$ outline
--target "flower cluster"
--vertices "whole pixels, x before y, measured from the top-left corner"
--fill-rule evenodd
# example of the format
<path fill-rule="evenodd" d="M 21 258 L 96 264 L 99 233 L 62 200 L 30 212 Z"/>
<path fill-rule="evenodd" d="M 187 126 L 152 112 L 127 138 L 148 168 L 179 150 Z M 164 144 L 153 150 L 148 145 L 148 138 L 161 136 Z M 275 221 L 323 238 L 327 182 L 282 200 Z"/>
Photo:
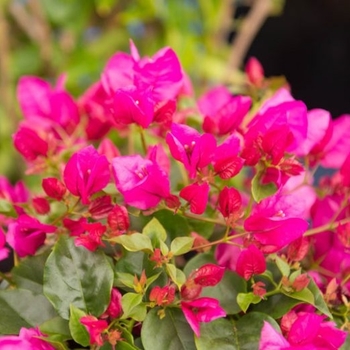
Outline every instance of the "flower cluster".
<path fill-rule="evenodd" d="M 228 86 L 214 86 L 196 100 L 190 82 L 173 50 L 165 47 L 151 57 L 141 57 L 132 41 L 129 54 L 118 52 L 107 62 L 100 79 L 76 100 L 65 89 L 63 75 L 54 87 L 38 77 L 22 77 L 18 84 L 18 99 L 24 117 L 13 137 L 13 144 L 26 163 L 26 175 L 36 175 L 41 181 L 33 190 L 21 182 L 13 185 L 4 177 L 0 177 L 0 260 L 6 259 L 13 250 L 15 265 L 10 274 L 1 274 L 0 300 L 7 323 L 0 324 L 0 345 L 36 349 L 62 349 L 84 347 L 117 349 L 205 349 L 216 340 L 224 347 L 233 348 L 247 342 L 258 349 L 338 349 L 345 343 L 350 322 L 350 115 L 344 115 L 333 121 L 329 112 L 321 109 L 308 110 L 303 102 L 294 99 L 286 86 L 278 86 L 266 77 L 259 62 L 254 58 L 247 63 L 244 85 L 235 87 L 243 93 L 234 95 Z"/>

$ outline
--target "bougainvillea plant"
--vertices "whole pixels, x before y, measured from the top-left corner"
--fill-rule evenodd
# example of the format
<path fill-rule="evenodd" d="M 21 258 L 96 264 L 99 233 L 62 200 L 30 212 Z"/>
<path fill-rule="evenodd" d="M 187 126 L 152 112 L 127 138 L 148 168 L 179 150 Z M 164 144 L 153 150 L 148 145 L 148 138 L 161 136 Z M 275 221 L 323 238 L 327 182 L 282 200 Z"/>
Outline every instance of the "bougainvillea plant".
<path fill-rule="evenodd" d="M 164 48 L 151 57 L 141 57 L 131 41 L 131 54 L 118 52 L 108 61 L 98 81 L 76 100 L 64 89 L 64 75 L 53 85 L 37 77 L 22 77 L 18 84 L 18 100 L 24 117 L 13 137 L 14 146 L 26 161 L 26 175 L 40 180 L 28 189 L 24 182 L 12 184 L 4 177 L 0 177 L 0 260 L 13 253 L 15 266 L 10 273 L 1 273 L 0 296 L 0 349 L 114 349 L 123 350 L 258 349 L 262 350 L 295 349 L 345 349 L 349 347 L 350 311 L 350 114 L 333 120 L 327 110 L 317 109 L 308 111 L 304 103 L 293 98 L 286 85 L 278 87 L 265 77 L 262 67 L 256 59 L 250 59 L 240 87 L 242 94 L 233 94 L 228 86 L 215 86 L 196 100 L 190 82 L 172 49 Z"/>

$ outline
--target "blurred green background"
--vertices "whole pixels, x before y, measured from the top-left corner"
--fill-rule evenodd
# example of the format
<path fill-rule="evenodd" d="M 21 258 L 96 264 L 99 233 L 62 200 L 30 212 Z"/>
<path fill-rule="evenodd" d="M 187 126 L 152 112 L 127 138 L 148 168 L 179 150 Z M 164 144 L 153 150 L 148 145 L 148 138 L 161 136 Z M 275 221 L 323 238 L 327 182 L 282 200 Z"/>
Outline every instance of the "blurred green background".
<path fill-rule="evenodd" d="M 0 0 L 0 174 L 6 175 L 15 180 L 18 175 L 17 168 L 22 161 L 12 148 L 11 136 L 22 117 L 16 101 L 15 92 L 18 79 L 24 75 L 37 75 L 54 82 L 61 73 L 67 73 L 67 88 L 74 96 L 78 96 L 92 83 L 99 79 L 100 74 L 108 58 L 117 51 L 129 51 L 129 38 L 133 39 L 141 55 L 152 55 L 163 46 L 171 46 L 176 52 L 185 70 L 191 78 L 198 94 L 209 84 L 218 83 L 227 78 L 227 63 L 231 50 L 228 38 L 241 25 L 242 19 L 234 20 L 235 7 L 241 3 L 254 3 L 254 1 L 234 0 Z M 282 6 L 283 0 L 266 0 L 274 3 L 274 12 Z"/>

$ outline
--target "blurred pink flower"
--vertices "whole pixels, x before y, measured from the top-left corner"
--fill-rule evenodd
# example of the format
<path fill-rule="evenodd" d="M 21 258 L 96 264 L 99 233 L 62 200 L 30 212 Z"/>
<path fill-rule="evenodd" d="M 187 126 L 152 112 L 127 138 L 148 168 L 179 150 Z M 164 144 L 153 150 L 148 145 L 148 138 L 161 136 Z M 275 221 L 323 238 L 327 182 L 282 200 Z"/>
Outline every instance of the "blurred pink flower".
<path fill-rule="evenodd" d="M 98 320 L 96 317 L 89 315 L 80 318 L 80 323 L 84 325 L 86 328 L 90 336 L 90 344 L 93 345 L 97 345 L 102 346 L 104 342 L 103 338 L 102 337 L 102 333 L 107 330 L 108 326 L 108 325 L 107 321 L 103 320 Z"/>
<path fill-rule="evenodd" d="M 89 197 L 95 193 L 103 189 L 108 184 L 110 177 L 109 163 L 105 156 L 98 153 L 92 145 L 91 145 L 75 153 L 68 161 L 64 170 L 64 181 L 68 190 L 74 195 L 81 197 L 82 204 L 89 204 L 90 202 Z"/>
<path fill-rule="evenodd" d="M 167 198 L 170 193 L 170 185 L 168 176 L 161 168 L 158 163 L 143 158 L 139 155 L 135 155 L 133 156 L 123 156 L 115 158 L 112 162 L 113 169 L 117 188 L 123 196 L 126 204 L 145 210 L 155 206 L 163 199 Z"/>
<path fill-rule="evenodd" d="M 209 134 L 205 134 L 201 135 L 198 131 L 186 125 L 173 123 L 170 131 L 166 137 L 166 141 L 169 147 L 172 156 L 177 160 L 183 163 L 191 179 L 195 178 L 197 170 L 199 170 L 210 164 L 214 157 L 216 146 L 216 141 L 213 135 Z"/>
<path fill-rule="evenodd" d="M 34 255 L 39 247 L 43 245 L 46 238 L 46 233 L 52 233 L 56 231 L 56 227 L 51 225 L 46 225 L 41 223 L 36 219 L 24 214 L 19 216 L 16 220 L 12 221 L 8 226 L 8 231 L 6 236 L 8 244 L 15 250 L 19 257 L 24 257 L 28 255 Z"/>
<path fill-rule="evenodd" d="M 212 89 L 204 95 L 198 100 L 198 105 L 200 112 L 204 115 L 203 130 L 208 133 L 216 135 L 223 135 L 231 133 L 237 129 L 241 123 L 244 117 L 248 112 L 251 106 L 252 102 L 251 98 L 246 96 L 233 96 L 227 88 L 223 86 L 219 86 Z"/>
<path fill-rule="evenodd" d="M 20 350 L 55 350 L 55 347 L 41 338 L 46 336 L 40 332 L 39 328 L 33 328 L 27 329 L 22 327 L 18 336 L 14 335 L 0 336 L 0 348 L 3 350 L 12 350 L 16 349 Z"/>

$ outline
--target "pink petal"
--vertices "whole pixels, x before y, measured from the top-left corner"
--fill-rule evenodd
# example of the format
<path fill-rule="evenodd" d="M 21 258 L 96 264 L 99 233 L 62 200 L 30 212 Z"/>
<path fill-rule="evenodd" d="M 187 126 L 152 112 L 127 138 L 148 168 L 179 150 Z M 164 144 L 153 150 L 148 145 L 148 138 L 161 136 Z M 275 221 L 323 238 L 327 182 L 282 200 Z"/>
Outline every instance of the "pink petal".
<path fill-rule="evenodd" d="M 269 322 L 264 321 L 264 325 L 262 329 L 260 342 L 259 343 L 259 350 L 282 350 L 287 349 L 285 350 L 291 349 L 289 344 L 287 340 L 268 323 Z"/>
<path fill-rule="evenodd" d="M 204 182 L 204 183 L 200 185 L 197 183 L 192 184 L 188 186 L 187 186 L 180 191 L 180 197 L 186 200 L 190 203 L 190 210 L 192 213 L 199 214 L 203 214 L 206 208 L 206 207 L 208 200 L 208 196 L 210 187 L 209 187 L 208 183 Z"/>

